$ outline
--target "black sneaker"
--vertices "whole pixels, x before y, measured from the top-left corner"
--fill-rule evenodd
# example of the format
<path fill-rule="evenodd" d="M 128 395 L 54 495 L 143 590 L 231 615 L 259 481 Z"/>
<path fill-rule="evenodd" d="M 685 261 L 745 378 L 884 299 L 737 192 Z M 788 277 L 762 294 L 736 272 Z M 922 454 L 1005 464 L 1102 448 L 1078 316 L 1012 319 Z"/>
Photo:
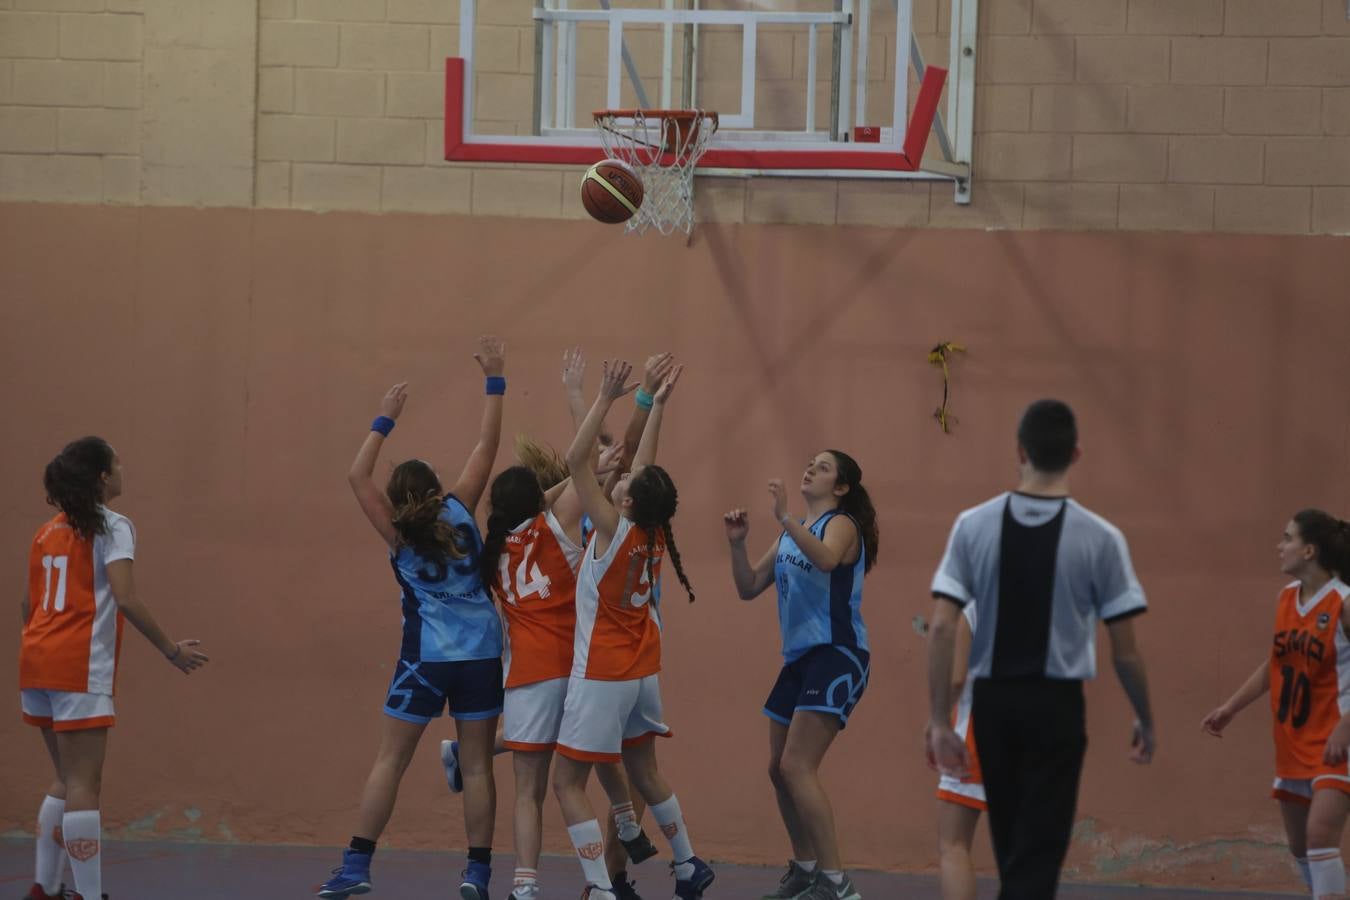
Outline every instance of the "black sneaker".
<path fill-rule="evenodd" d="M 630 861 L 635 865 L 643 862 L 657 855 L 658 851 L 644 831 L 640 829 L 638 836 L 628 841 L 620 840 Z"/>
<path fill-rule="evenodd" d="M 613 881 L 613 890 L 616 900 L 643 900 L 635 888 L 635 882 L 627 880 L 626 873 L 619 873 Z"/>

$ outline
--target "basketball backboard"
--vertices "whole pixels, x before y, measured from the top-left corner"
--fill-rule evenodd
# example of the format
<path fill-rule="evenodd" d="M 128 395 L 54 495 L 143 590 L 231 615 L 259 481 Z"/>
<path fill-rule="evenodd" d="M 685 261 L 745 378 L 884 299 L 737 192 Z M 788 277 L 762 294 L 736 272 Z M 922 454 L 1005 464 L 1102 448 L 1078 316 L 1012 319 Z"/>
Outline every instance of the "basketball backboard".
<path fill-rule="evenodd" d="M 604 157 L 591 113 L 606 108 L 706 109 L 718 112 L 721 124 L 697 171 L 717 175 L 924 179 L 954 182 L 956 202 L 969 202 L 977 0 L 450 0 L 459 4 L 458 56 L 446 61 L 446 158 L 453 161 L 588 164 Z"/>

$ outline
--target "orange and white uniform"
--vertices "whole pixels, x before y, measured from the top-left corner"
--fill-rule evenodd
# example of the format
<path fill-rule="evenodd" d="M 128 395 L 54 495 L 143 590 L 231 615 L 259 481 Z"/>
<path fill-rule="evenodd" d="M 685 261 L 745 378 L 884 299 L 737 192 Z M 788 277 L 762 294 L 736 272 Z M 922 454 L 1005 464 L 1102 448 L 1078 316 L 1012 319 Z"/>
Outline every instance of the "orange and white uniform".
<path fill-rule="evenodd" d="M 973 702 L 973 680 L 966 676 L 953 719 L 954 732 L 964 740 L 970 762 L 970 772 L 964 779 L 941 774 L 937 793 L 937 798 L 981 811 L 988 810 L 987 801 L 982 780 L 971 717 Z M 975 624 L 975 603 L 969 603 L 962 609 L 973 634 Z"/>
<path fill-rule="evenodd" d="M 552 749 L 556 744 L 574 652 L 576 573 L 583 550 L 571 541 L 552 512 L 547 510 L 508 533 L 499 561 L 499 575 L 494 588 L 505 623 L 504 671 L 506 694 L 503 717 L 504 746 L 511 750 L 538 751 Z"/>
<path fill-rule="evenodd" d="M 109 727 L 114 724 L 113 697 L 123 620 L 106 577 L 108 563 L 135 558 L 135 532 L 129 519 L 103 507 L 105 533 L 90 540 L 79 537 L 61 513 L 41 527 L 34 538 L 30 555 L 29 592 L 29 616 L 24 626 L 20 654 L 20 692 L 24 720 L 32 725 L 64 731 Z"/>
<path fill-rule="evenodd" d="M 663 723 L 658 677 L 661 664 L 661 628 L 658 608 L 660 568 L 666 550 L 663 534 L 656 532 L 649 551 L 649 533 L 623 517 L 603 556 L 596 554 L 598 536 L 591 537 L 578 572 L 576 598 L 577 619 L 573 660 L 558 745 L 559 753 L 580 761 L 613 762 L 621 760 L 622 748 L 656 736 L 669 736 L 671 730 Z"/>
<path fill-rule="evenodd" d="M 1329 765 L 1323 762 L 1324 746 L 1343 715 L 1350 711 L 1350 640 L 1345 634 L 1342 612 L 1350 587 L 1334 578 L 1313 596 L 1303 600 L 1298 582 L 1286 586 L 1280 594 L 1270 660 L 1270 695 L 1276 756 L 1276 774 L 1273 797 L 1309 803 L 1314 790 L 1333 789 L 1350 793 L 1350 762 Z"/>

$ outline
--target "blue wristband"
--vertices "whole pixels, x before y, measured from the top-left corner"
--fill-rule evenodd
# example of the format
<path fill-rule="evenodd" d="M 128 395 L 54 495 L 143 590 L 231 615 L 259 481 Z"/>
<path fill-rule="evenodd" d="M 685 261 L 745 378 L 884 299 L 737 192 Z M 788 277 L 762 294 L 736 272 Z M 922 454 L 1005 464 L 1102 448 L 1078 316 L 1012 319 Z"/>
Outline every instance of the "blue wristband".
<path fill-rule="evenodd" d="M 651 410 L 654 404 L 654 396 L 646 392 L 643 388 L 639 387 L 635 396 L 635 402 L 638 407 L 645 410 Z"/>
<path fill-rule="evenodd" d="M 504 395 L 506 391 L 506 379 L 502 376 L 486 376 L 485 389 L 487 395 Z"/>
<path fill-rule="evenodd" d="M 375 418 L 371 426 L 372 431 L 377 432 L 386 437 L 391 433 L 394 428 L 396 423 L 394 419 L 382 415 Z"/>

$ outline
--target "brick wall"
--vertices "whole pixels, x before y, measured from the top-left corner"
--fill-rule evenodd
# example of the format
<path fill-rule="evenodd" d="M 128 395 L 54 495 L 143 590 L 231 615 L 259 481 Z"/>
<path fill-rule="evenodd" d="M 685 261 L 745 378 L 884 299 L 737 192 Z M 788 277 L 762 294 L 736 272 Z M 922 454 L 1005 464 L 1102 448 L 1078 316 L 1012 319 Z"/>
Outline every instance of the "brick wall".
<path fill-rule="evenodd" d="M 122 203 L 138 203 L 141 143 L 139 126 L 143 97 L 143 12 L 141 0 L 0 0 L 0 199 Z"/>
<path fill-rule="evenodd" d="M 570 169 L 451 166 L 442 161 L 442 60 L 458 52 L 457 0 L 102 0 L 0 0 L 0 198 L 89 202 L 191 204 L 557 217 L 582 216 Z M 956 207 L 950 185 L 830 180 L 700 180 L 697 206 L 706 220 L 914 226 L 1350 233 L 1350 26 L 1341 0 L 982 0 L 973 205 Z M 534 59 L 528 0 L 484 0 L 481 4 L 476 109 L 483 132 L 513 134 L 527 131 Z M 807 36 L 801 29 L 766 28 L 759 38 L 760 125 L 798 128 L 804 121 Z M 735 108 L 740 42 L 732 31 L 705 31 L 700 86 L 702 104 Z M 897 52 L 890 22 L 880 15 L 873 21 L 868 117 L 877 122 L 888 105 Z M 929 62 L 945 63 L 949 0 L 915 0 L 915 29 Z M 599 29 L 582 31 L 578 109 L 603 103 Z M 647 77 L 659 58 L 659 31 L 632 32 L 629 43 Z M 818 121 L 828 113 L 828 81 L 819 82 Z M 821 74 L 830 44 L 822 32 Z"/>

